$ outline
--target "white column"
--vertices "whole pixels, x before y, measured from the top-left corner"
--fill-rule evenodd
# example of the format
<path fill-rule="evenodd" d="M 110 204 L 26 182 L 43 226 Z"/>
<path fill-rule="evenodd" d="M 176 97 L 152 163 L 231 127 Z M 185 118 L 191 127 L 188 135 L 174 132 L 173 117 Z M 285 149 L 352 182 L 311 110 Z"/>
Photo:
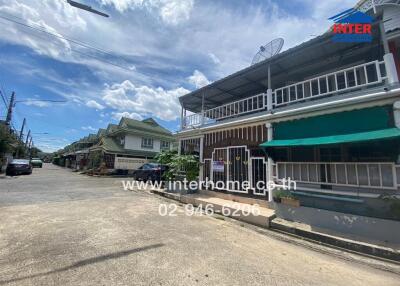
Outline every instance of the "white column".
<path fill-rule="evenodd" d="M 393 105 L 393 109 L 394 115 L 395 126 L 400 129 L 400 101 L 396 101 Z"/>
<path fill-rule="evenodd" d="M 203 180 L 204 164 L 204 159 L 203 161 L 204 156 L 203 151 L 204 137 L 203 135 L 200 139 L 199 159 L 200 163 L 199 174 L 199 181 Z M 203 186 L 199 182 L 199 186 L 201 190 Z"/>
<path fill-rule="evenodd" d="M 399 81 L 395 63 L 394 58 L 392 53 L 388 53 L 383 56 L 383 57 L 385 65 L 388 82 L 389 84 L 398 83 Z"/>
<path fill-rule="evenodd" d="M 272 110 L 273 106 L 272 108 L 272 89 L 268 89 L 267 92 L 267 110 Z"/>
<path fill-rule="evenodd" d="M 181 122 L 181 130 L 185 129 L 184 128 L 184 119 L 183 115 L 184 113 L 183 109 L 183 105 L 181 105 L 181 118 L 180 116 Z"/>
<path fill-rule="evenodd" d="M 268 182 L 273 180 L 273 166 L 274 162 L 272 158 L 270 157 L 268 157 L 268 162 L 267 166 L 268 168 L 267 178 Z M 270 123 L 266 123 L 267 133 L 267 140 L 268 142 L 273 140 L 273 131 L 272 124 Z M 269 190 L 269 195 L 268 199 L 270 203 L 271 202 L 273 198 L 273 194 L 272 196 L 273 190 L 271 190 L 270 192 Z"/>

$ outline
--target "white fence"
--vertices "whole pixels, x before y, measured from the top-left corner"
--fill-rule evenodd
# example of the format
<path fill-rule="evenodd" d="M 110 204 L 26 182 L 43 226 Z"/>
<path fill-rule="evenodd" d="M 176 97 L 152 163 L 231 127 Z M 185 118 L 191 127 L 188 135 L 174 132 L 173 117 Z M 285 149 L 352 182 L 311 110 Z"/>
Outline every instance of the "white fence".
<path fill-rule="evenodd" d="M 397 179 L 399 178 L 400 168 L 393 163 L 379 162 L 328 162 L 276 162 L 276 175 L 277 179 L 290 178 L 300 183 L 323 184 L 341 186 L 358 187 L 382 189 L 397 189 L 400 183 Z"/>
<path fill-rule="evenodd" d="M 211 119 L 221 119 L 229 117 L 233 117 L 239 115 L 245 114 L 247 113 L 261 110 L 265 108 L 264 97 L 266 96 L 263 94 L 259 94 L 242 100 L 240 100 L 219 106 L 205 111 L 204 116 L 207 120 Z"/>
<path fill-rule="evenodd" d="M 272 93 L 273 101 L 272 108 L 279 107 L 285 105 L 304 101 L 309 99 L 318 98 L 331 95 L 337 93 L 343 93 L 373 85 L 382 83 L 387 78 L 385 66 L 384 62 L 377 60 L 329 73 L 300 82 L 275 89 Z M 217 120 L 239 116 L 267 109 L 267 93 L 262 93 L 254 96 L 209 109 L 203 112 L 186 116 L 182 120 L 182 129 L 199 126 L 215 122 Z"/>
<path fill-rule="evenodd" d="M 115 157 L 114 167 L 115 169 L 128 170 L 136 170 L 144 164 L 150 162 L 146 159 L 140 158 L 118 157 Z"/>
<path fill-rule="evenodd" d="M 370 62 L 334 72 L 330 73 L 304 81 L 276 89 L 274 90 L 275 101 L 274 105 L 277 106 L 306 100 L 306 99 L 319 97 L 341 92 L 346 92 L 355 89 L 383 82 L 384 77 L 381 70 L 383 62 L 376 61 Z"/>

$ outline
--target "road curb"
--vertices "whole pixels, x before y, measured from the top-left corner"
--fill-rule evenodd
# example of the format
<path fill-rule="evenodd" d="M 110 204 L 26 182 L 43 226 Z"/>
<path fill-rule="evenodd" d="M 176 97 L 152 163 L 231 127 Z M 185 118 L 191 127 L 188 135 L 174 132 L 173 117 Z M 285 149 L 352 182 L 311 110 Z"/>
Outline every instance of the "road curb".
<path fill-rule="evenodd" d="M 264 228 L 278 231 L 285 234 L 303 238 L 315 243 L 321 243 L 329 247 L 329 246 L 353 252 L 358 254 L 388 261 L 393 263 L 400 264 L 400 252 L 387 248 L 365 243 L 354 241 L 317 232 L 305 230 L 295 226 L 290 222 L 279 218 L 271 217 L 271 220 L 266 223 L 254 223 L 251 221 L 246 221 L 241 218 L 229 217 L 238 221 L 243 221 Z M 151 190 L 150 192 L 172 200 L 178 201 L 185 204 L 190 203 L 197 205 L 196 200 L 180 194 L 178 193 L 169 193 L 162 190 Z M 222 215 L 219 211 L 218 214 Z"/>
<path fill-rule="evenodd" d="M 339 248 L 346 249 L 358 253 L 370 256 L 386 259 L 396 263 L 400 263 L 400 252 L 392 249 L 380 246 L 356 241 L 334 236 L 319 232 L 303 229 L 288 221 L 279 218 L 275 218 L 275 219 L 271 221 L 271 229 L 275 229 L 283 232 L 306 238 L 313 241 L 317 241 L 327 245 L 331 245 Z"/>

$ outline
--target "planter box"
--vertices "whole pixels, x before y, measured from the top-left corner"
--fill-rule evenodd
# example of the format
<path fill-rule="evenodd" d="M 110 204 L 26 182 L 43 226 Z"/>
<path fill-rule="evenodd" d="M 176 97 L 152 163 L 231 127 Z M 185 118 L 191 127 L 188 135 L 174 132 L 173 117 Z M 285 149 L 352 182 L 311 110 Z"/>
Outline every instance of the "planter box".
<path fill-rule="evenodd" d="M 300 207 L 300 201 L 296 199 L 292 198 L 284 197 L 281 198 L 281 203 L 287 205 L 294 207 Z"/>

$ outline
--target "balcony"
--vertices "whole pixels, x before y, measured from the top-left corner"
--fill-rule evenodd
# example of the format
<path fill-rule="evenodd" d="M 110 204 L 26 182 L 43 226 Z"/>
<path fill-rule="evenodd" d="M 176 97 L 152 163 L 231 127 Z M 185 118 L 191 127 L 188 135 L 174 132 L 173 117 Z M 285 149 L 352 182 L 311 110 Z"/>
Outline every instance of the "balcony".
<path fill-rule="evenodd" d="M 198 113 L 191 114 L 182 117 L 181 128 L 184 130 L 200 127 L 230 118 L 234 118 L 253 113 L 257 113 L 263 111 L 270 111 L 304 102 L 332 96 L 338 96 L 358 90 L 366 89 L 373 86 L 383 85 L 391 79 L 387 76 L 387 71 L 392 71 L 393 57 L 388 57 L 390 58 L 383 61 L 377 60 L 350 67 L 333 72 L 321 75 L 299 82 L 277 88 L 271 91 L 269 96 L 268 92 L 259 94 L 240 100 L 232 102 Z"/>

